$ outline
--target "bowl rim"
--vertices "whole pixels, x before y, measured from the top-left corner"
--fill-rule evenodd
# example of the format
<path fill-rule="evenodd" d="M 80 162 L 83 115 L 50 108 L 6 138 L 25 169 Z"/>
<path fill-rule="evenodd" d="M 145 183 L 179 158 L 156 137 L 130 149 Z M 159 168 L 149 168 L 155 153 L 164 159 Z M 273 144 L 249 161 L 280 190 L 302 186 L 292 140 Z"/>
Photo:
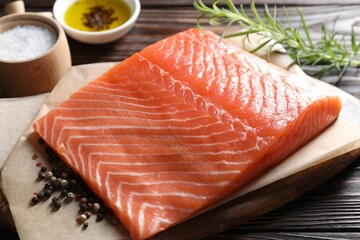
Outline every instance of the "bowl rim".
<path fill-rule="evenodd" d="M 129 27 L 135 23 L 140 13 L 141 7 L 141 5 L 140 0 L 132 0 L 135 4 L 134 10 L 131 14 L 131 17 L 124 23 L 112 29 L 101 31 L 92 32 L 90 31 L 85 31 L 76 29 L 66 24 L 63 16 L 59 16 L 60 13 L 58 12 L 57 8 L 63 1 L 59 0 L 55 0 L 52 11 L 55 19 L 59 22 L 61 26 L 67 30 L 77 34 L 91 36 L 101 36 L 119 32 L 119 31 L 127 29 Z"/>

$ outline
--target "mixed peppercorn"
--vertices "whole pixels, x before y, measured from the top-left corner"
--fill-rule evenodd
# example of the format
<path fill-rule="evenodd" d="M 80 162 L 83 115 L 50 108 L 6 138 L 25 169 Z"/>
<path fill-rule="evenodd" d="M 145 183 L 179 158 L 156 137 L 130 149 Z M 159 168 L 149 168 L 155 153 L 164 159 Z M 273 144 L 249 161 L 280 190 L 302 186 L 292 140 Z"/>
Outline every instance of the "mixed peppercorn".
<path fill-rule="evenodd" d="M 102 200 L 98 198 L 74 172 L 69 168 L 65 167 L 60 158 L 50 147 L 46 146 L 45 151 L 51 164 L 56 166 L 49 169 L 38 162 L 35 166 L 40 167 L 37 177 L 39 181 L 45 181 L 43 188 L 38 192 L 35 193 L 31 199 L 31 204 L 35 205 L 42 201 L 46 201 L 51 198 L 53 209 L 57 211 L 61 208 L 63 202 L 69 203 L 72 202 L 78 202 L 79 208 L 76 220 L 79 224 L 82 224 L 82 229 L 84 230 L 88 228 L 88 222 L 85 222 L 95 213 L 97 221 L 102 221 L 107 213 L 112 211 L 106 208 Z M 44 140 L 40 138 L 38 142 L 43 145 L 45 144 Z"/>
<path fill-rule="evenodd" d="M 117 17 L 113 17 L 115 12 L 112 8 L 107 8 L 104 6 L 100 5 L 98 6 L 94 6 L 89 8 L 87 12 L 83 14 L 82 21 L 83 21 L 83 25 L 87 27 L 96 31 L 106 30 L 109 29 L 111 24 L 115 21 L 117 21 Z"/>

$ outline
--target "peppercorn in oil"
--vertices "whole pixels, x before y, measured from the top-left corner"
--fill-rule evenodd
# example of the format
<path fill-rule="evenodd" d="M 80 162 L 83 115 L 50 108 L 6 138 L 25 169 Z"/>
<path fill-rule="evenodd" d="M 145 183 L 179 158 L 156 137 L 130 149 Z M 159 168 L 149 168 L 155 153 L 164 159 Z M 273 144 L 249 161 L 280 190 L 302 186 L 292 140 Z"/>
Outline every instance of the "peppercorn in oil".
<path fill-rule="evenodd" d="M 78 30 L 94 32 L 95 31 L 103 31 L 112 29 L 117 27 L 123 24 L 130 18 L 131 12 L 129 7 L 126 3 L 121 0 L 115 0 L 111 1 L 107 0 L 103 1 L 99 1 L 79 0 L 70 6 L 65 13 L 65 23 L 70 26 Z"/>

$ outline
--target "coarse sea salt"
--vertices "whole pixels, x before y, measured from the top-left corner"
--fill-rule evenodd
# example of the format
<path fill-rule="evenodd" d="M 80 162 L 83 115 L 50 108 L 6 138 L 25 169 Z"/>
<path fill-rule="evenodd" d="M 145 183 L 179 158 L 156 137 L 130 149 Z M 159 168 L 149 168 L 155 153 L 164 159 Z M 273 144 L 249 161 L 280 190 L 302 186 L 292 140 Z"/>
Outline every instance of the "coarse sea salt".
<path fill-rule="evenodd" d="M 48 29 L 44 27 L 32 25 L 20 25 L 8 30 L 0 33 L 0 60 L 11 60 L 15 61 L 24 60 L 30 59 L 41 55 L 49 50 L 54 44 L 56 40 L 56 36 Z"/>

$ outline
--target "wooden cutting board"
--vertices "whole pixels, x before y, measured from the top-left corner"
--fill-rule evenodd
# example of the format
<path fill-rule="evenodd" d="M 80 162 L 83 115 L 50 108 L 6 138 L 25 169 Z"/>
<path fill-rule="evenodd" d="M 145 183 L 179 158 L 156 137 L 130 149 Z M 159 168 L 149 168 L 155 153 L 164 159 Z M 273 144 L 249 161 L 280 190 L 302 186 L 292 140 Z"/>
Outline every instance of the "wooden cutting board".
<path fill-rule="evenodd" d="M 211 235 L 225 230 L 243 223 L 258 216 L 275 209 L 287 203 L 320 184 L 346 167 L 360 156 L 360 148 L 343 153 L 336 157 L 285 178 L 279 180 L 271 184 L 246 194 L 204 213 L 186 221 L 172 228 L 157 235 L 152 239 L 194 239 Z M 96 64 L 72 67 L 72 75 L 75 81 L 79 72 L 90 74 L 95 69 L 100 73 L 113 65 L 111 64 Z M 359 101 L 355 98 L 341 91 L 345 100 L 344 105 L 346 111 L 351 111 L 346 115 L 352 115 L 354 109 L 360 109 Z M 4 223 L 11 227 L 12 225 L 12 218 L 4 218 Z M 61 92 L 62 86 L 57 86 L 55 94 Z M 56 96 L 49 100 L 54 103 Z M 7 208 L 7 216 L 11 216 Z M 25 223 L 16 223 L 20 225 Z"/>
<path fill-rule="evenodd" d="M 271 184 L 240 197 L 216 208 L 178 225 L 159 234 L 151 239 L 163 240 L 168 239 L 176 240 L 189 239 L 197 239 L 215 234 L 232 228 L 280 207 L 293 200 L 324 182 L 328 179 L 341 171 L 354 161 L 360 158 L 360 148 L 352 151 L 315 166 Z"/>

